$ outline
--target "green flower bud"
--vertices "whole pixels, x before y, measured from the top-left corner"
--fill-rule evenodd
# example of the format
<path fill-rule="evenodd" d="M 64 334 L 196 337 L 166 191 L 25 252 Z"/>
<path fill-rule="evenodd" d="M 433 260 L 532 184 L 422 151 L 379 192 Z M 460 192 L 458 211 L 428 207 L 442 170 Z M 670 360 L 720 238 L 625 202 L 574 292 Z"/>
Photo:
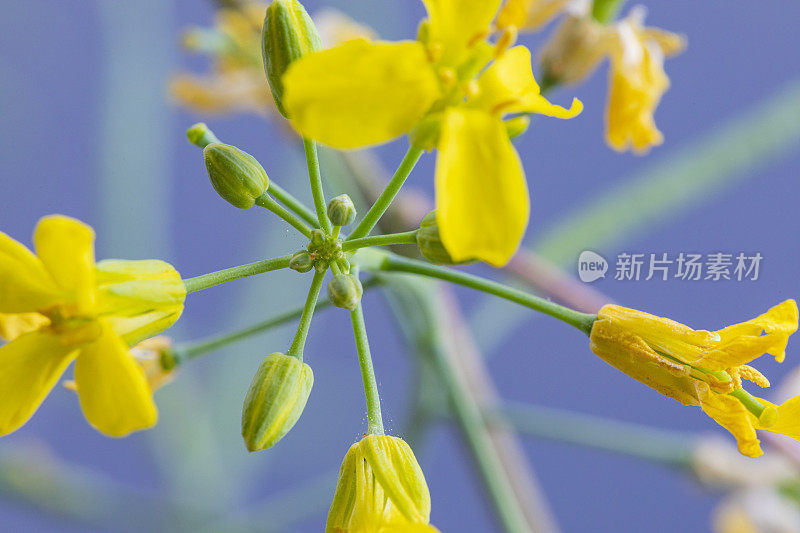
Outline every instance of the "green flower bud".
<path fill-rule="evenodd" d="M 456 262 L 452 258 L 442 243 L 436 218 L 436 211 L 434 210 L 426 215 L 420 223 L 420 228 L 416 236 L 418 248 L 423 256 L 432 263 L 448 265 L 468 263 L 469 261 Z"/>
<path fill-rule="evenodd" d="M 269 179 L 266 172 L 255 158 L 243 151 L 233 146 L 217 143 L 211 143 L 206 146 L 203 151 L 206 166 L 212 186 L 221 197 L 236 207 L 244 209 L 252 208 L 256 199 L 268 189 Z"/>
<path fill-rule="evenodd" d="M 310 251 L 314 251 L 325 243 L 327 237 L 324 231 L 320 229 L 312 229 L 311 236 L 308 248 Z"/>
<path fill-rule="evenodd" d="M 310 252 L 303 250 L 295 253 L 290 261 L 289 268 L 301 273 L 309 272 L 314 266 L 314 257 Z"/>
<path fill-rule="evenodd" d="M 363 288 L 361 283 L 357 277 L 351 274 L 340 274 L 335 276 L 328 285 L 327 290 L 328 297 L 333 304 L 338 307 L 350 310 L 355 309 L 360 301 L 363 293 Z"/>
<path fill-rule="evenodd" d="M 242 417 L 242 433 L 247 449 L 251 452 L 269 448 L 279 441 L 297 422 L 307 402 L 313 383 L 313 373 L 310 367 L 298 359 L 281 353 L 272 353 L 263 360 L 254 376 L 244 402 Z"/>
<path fill-rule="evenodd" d="M 186 132 L 188 140 L 193 144 L 201 148 L 205 148 L 208 144 L 215 143 L 220 143 L 219 139 L 214 134 L 207 126 L 206 124 L 201 122 L 193 125 Z"/>
<path fill-rule="evenodd" d="M 274 0 L 267 9 L 262 34 L 262 48 L 265 71 L 277 109 L 283 116 L 288 118 L 287 113 L 282 104 L 283 90 L 282 78 L 291 63 L 306 54 L 320 50 L 322 46 L 320 37 L 312 20 L 301 3 L 296 0 Z"/>
<path fill-rule="evenodd" d="M 327 213 L 329 218 L 333 225 L 338 226 L 346 226 L 352 223 L 355 219 L 357 213 L 353 202 L 347 194 L 343 194 L 334 198 L 328 203 Z"/>

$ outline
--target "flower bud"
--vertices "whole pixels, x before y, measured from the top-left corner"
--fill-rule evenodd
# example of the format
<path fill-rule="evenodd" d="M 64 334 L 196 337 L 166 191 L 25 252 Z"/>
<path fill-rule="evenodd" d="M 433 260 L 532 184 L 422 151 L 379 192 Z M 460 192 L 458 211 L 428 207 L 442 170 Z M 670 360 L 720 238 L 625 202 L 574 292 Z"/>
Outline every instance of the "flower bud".
<path fill-rule="evenodd" d="M 346 226 L 352 223 L 355 219 L 357 213 L 353 202 L 347 194 L 343 194 L 332 199 L 328 204 L 327 213 L 330 220 L 334 226 Z"/>
<path fill-rule="evenodd" d="M 265 170 L 255 158 L 243 151 L 233 146 L 219 143 L 211 143 L 204 148 L 203 153 L 207 170 L 212 186 L 221 197 L 236 207 L 244 209 L 251 208 L 255 203 L 255 199 L 262 195 L 269 187 L 269 179 Z"/>
<path fill-rule="evenodd" d="M 545 75 L 556 83 L 565 84 L 576 84 L 588 77 L 600 63 L 610 49 L 611 43 L 608 32 L 600 24 L 588 17 L 583 16 L 569 15 L 563 21 L 541 53 L 540 61 Z"/>
<path fill-rule="evenodd" d="M 436 218 L 436 211 L 434 210 L 427 214 L 420 223 L 420 227 L 416 235 L 417 244 L 421 254 L 428 260 L 433 263 L 446 265 L 461 264 L 469 262 L 469 260 L 458 262 L 454 261 L 442 243 Z"/>
<path fill-rule="evenodd" d="M 363 288 L 359 279 L 355 276 L 351 274 L 340 274 L 335 276 L 328 285 L 327 290 L 328 297 L 333 304 L 338 307 L 350 310 L 354 310 L 360 302 L 363 292 Z"/>
<path fill-rule="evenodd" d="M 301 273 L 309 272 L 314 266 L 314 257 L 310 252 L 303 250 L 295 253 L 290 261 L 289 268 Z"/>
<path fill-rule="evenodd" d="M 244 402 L 242 417 L 242 433 L 247 449 L 252 452 L 271 447 L 276 443 L 292 428 L 299 418 L 307 402 L 313 383 L 313 373 L 310 367 L 298 359 L 281 353 L 272 353 L 263 360 L 254 376 Z"/>
<path fill-rule="evenodd" d="M 323 230 L 319 229 L 312 229 L 311 236 L 308 248 L 312 251 L 318 248 L 324 244 L 326 240 L 326 236 Z"/>
<path fill-rule="evenodd" d="M 283 90 L 282 78 L 291 63 L 306 54 L 322 49 L 321 41 L 315 26 L 302 4 L 296 0 L 274 0 L 267 9 L 262 32 L 262 48 L 265 71 L 277 109 L 283 116 L 288 118 L 287 113 L 282 104 Z"/>
<path fill-rule="evenodd" d="M 437 531 L 432 526 L 428 526 L 431 508 L 430 494 L 422 471 L 410 447 L 402 439 L 386 435 L 369 435 L 351 447 L 343 460 L 333 501 L 327 518 L 326 533 L 332 532 L 393 530 L 404 531 Z"/>
<path fill-rule="evenodd" d="M 219 139 L 214 134 L 207 126 L 205 123 L 200 122 L 190 127 L 186 132 L 188 140 L 193 144 L 201 148 L 205 148 L 208 144 L 215 143 L 220 143 Z"/>

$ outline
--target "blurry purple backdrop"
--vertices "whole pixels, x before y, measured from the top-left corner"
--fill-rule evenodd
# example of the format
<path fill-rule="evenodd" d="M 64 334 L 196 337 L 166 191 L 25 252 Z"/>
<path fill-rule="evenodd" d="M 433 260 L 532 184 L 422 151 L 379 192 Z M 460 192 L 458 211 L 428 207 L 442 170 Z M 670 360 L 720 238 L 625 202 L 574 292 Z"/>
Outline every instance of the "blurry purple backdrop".
<path fill-rule="evenodd" d="M 55 212 L 78 217 L 97 228 L 99 257 L 164 258 L 187 277 L 295 250 L 303 244 L 265 211 L 238 211 L 219 199 L 208 185 L 199 151 L 185 141 L 185 128 L 204 119 L 220 137 L 255 155 L 273 178 L 307 199 L 305 171 L 295 145 L 258 117 L 213 118 L 187 113 L 167 103 L 165 86 L 169 74 L 180 67 L 202 69 L 206 61 L 180 51 L 178 34 L 187 25 L 210 25 L 213 8 L 206 0 L 3 1 L 0 22 L 0 164 L 4 193 L 0 206 L 0 229 L 27 244 L 38 217 Z M 86 425 L 73 393 L 58 387 L 27 426 L 0 442 L 0 448 L 47 446 L 53 454 L 144 490 L 164 490 L 215 508 L 246 508 L 316 476 L 337 469 L 345 450 L 364 431 L 363 394 L 346 314 L 329 311 L 316 316 L 305 355 L 316 376 L 315 388 L 301 421 L 276 449 L 248 456 L 238 434 L 241 401 L 260 357 L 288 345 L 290 326 L 188 364 L 175 383 L 156 394 L 162 418 L 156 429 L 120 441 L 103 437 Z M 650 24 L 688 35 L 689 49 L 666 65 L 673 83 L 655 117 L 667 141 L 647 156 L 620 155 L 607 148 L 601 136 L 607 72 L 602 67 L 586 85 L 554 91 L 552 100 L 567 104 L 574 94 L 585 102 L 586 111 L 575 121 L 538 119 L 518 143 L 534 200 L 527 242 L 606 191 L 800 79 L 799 4 L 790 0 L 713 2 L 672 1 L 647 3 Z M 773 161 L 748 170 L 733 184 L 610 247 L 593 247 L 612 262 L 619 252 L 760 252 L 764 257 L 758 282 L 614 281 L 613 272 L 593 285 L 621 304 L 668 316 L 700 328 L 716 328 L 755 316 L 781 300 L 800 296 L 797 202 L 800 151 L 796 143 Z M 491 371 L 504 397 L 677 430 L 723 432 L 698 409 L 687 409 L 620 374 L 589 353 L 585 338 L 557 322 L 516 309 L 496 303 L 495 324 L 477 328 L 484 347 L 491 347 Z M 625 457 L 558 443 L 525 439 L 527 451 L 563 531 L 705 531 L 717 495 L 705 491 L 678 472 Z M 291 271 L 241 281 L 188 297 L 186 314 L 170 334 L 183 341 L 252 322 L 301 302 L 308 280 Z M 432 491 L 432 522 L 445 531 L 494 531 L 496 526 L 455 428 L 440 424 L 417 452 Z M 398 431 L 406 413 L 411 360 L 395 330 L 384 299 L 377 293 L 365 297 L 374 356 L 389 428 Z M 306 1 L 310 13 L 328 4 L 375 28 L 384 39 L 411 38 L 424 11 L 415 0 Z M 87 531 L 6 498 L 0 487 L 0 531 Z M 800 361 L 800 340 L 793 338 L 783 366 L 764 359 L 760 368 L 776 382 Z M 431 192 L 433 160 L 429 155 L 408 182 Z M 387 166 L 397 165 L 407 142 L 403 139 L 378 151 Z M 317 513 L 289 531 L 320 531 L 325 514 Z M 468 310 L 484 303 L 473 294 L 459 291 Z M 497 342 L 498 327 L 514 323 L 507 337 Z M 525 39 L 526 44 L 538 44 L 547 32 Z"/>

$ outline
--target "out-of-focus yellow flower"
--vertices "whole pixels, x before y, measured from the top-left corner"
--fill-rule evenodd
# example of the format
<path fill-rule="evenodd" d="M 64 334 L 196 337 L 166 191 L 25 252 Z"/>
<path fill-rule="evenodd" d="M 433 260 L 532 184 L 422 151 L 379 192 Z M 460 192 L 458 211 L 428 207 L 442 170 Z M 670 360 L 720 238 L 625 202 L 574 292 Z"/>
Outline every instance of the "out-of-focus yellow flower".
<path fill-rule="evenodd" d="M 384 435 L 369 435 L 351 446 L 344 459 L 340 471 L 336 490 L 326 523 L 326 533 L 377 533 L 404 532 L 435 533 L 437 529 L 429 525 L 431 507 L 430 494 L 422 472 L 409 446 L 400 438 Z"/>
<path fill-rule="evenodd" d="M 541 54 L 540 61 L 548 83 L 577 84 L 590 75 L 606 57 L 610 60 L 609 84 L 610 88 L 606 116 L 606 140 L 611 147 L 619 151 L 632 150 L 639 153 L 647 152 L 650 147 L 663 143 L 663 136 L 656 126 L 653 115 L 663 95 L 669 86 L 669 80 L 664 70 L 664 58 L 682 52 L 686 45 L 685 37 L 664 30 L 644 26 L 645 9 L 641 6 L 635 6 L 625 18 L 610 24 L 600 23 L 592 17 L 590 2 L 563 2 L 539 0 L 507 0 L 497 24 L 501 27 L 516 26 L 520 31 L 535 30 L 562 11 L 565 17 Z"/>
<path fill-rule="evenodd" d="M 144 370 L 129 352 L 128 347 L 169 327 L 181 315 L 185 293 L 183 282 L 172 266 L 161 261 L 105 261 L 94 264 L 94 232 L 89 226 L 69 217 L 55 215 L 42 218 L 34 233 L 36 255 L 4 233 L 0 234 L 0 330 L 8 343 L 0 348 L 0 436 L 17 429 L 31 417 L 69 364 L 75 359 L 75 376 L 82 409 L 89 423 L 105 434 L 119 436 L 155 425 L 157 412 Z"/>
<path fill-rule="evenodd" d="M 386 142 L 411 131 L 413 143 L 420 148 L 439 149 L 435 178 L 438 222 L 442 240 L 453 260 L 480 259 L 497 266 L 505 264 L 518 247 L 529 218 L 529 196 L 523 169 L 503 122 L 504 115 L 516 113 L 536 113 L 568 119 L 580 113 L 583 105 L 575 99 L 570 110 L 551 104 L 542 96 L 532 73 L 529 50 L 521 46 L 510 48 L 516 33 L 506 30 L 493 45 L 487 39 L 500 1 L 425 0 L 429 18 L 422 24 L 418 41 L 372 42 L 364 39 L 350 41 L 329 50 L 310 54 L 292 65 L 284 78 L 285 102 L 295 128 L 304 136 L 341 149 L 352 149 Z"/>
<path fill-rule="evenodd" d="M 266 85 L 261 56 L 261 31 L 266 7 L 266 3 L 252 2 L 237 9 L 224 8 L 217 11 L 213 28 L 193 28 L 186 31 L 183 40 L 184 47 L 190 50 L 208 54 L 213 60 L 210 73 L 205 75 L 180 73 L 170 81 L 169 92 L 178 103 L 192 109 L 206 113 L 251 112 L 269 116 L 274 110 L 274 104 Z"/>
<path fill-rule="evenodd" d="M 275 112 L 275 106 L 266 81 L 261 54 L 262 26 L 267 6 L 264 2 L 250 2 L 239 8 L 224 8 L 217 11 L 213 28 L 192 28 L 186 31 L 182 43 L 187 50 L 209 55 L 213 60 L 208 74 L 178 73 L 169 82 L 169 93 L 176 102 L 190 109 L 204 113 L 220 114 L 233 113 L 253 113 L 269 117 Z M 330 46 L 355 38 L 374 38 L 374 32 L 366 26 L 358 24 L 346 15 L 334 9 L 326 9 L 313 17 L 318 27 L 324 44 Z"/>
<path fill-rule="evenodd" d="M 537 30 L 559 15 L 573 0 L 507 0 L 498 14 L 496 21 L 497 27 L 504 28 L 513 26 L 519 29 L 532 31 Z"/>
<path fill-rule="evenodd" d="M 754 319 L 713 332 L 692 329 L 675 321 L 614 305 L 606 305 L 600 311 L 591 331 L 591 348 L 594 353 L 613 366 L 661 393 L 687 405 L 698 405 L 713 419 L 734 435 L 741 453 L 753 457 L 763 454 L 755 430 L 763 429 L 800 439 L 800 396 L 796 396 L 777 406 L 765 400 L 752 396 L 742 388 L 742 379 L 751 381 L 762 387 L 769 387 L 769 382 L 758 370 L 746 364 L 767 352 L 781 362 L 784 358 L 788 337 L 798 328 L 798 310 L 794 300 L 787 300 Z"/>
<path fill-rule="evenodd" d="M 663 143 L 663 136 L 656 126 L 653 116 L 662 96 L 669 86 L 669 79 L 664 70 L 664 57 L 680 52 L 686 44 L 680 36 L 659 30 L 643 27 L 645 9 L 633 9 L 628 16 L 613 27 L 616 34 L 611 53 L 610 88 L 606 117 L 607 139 L 610 146 L 619 151 L 630 149 L 639 152 L 646 152 L 650 147 Z"/>

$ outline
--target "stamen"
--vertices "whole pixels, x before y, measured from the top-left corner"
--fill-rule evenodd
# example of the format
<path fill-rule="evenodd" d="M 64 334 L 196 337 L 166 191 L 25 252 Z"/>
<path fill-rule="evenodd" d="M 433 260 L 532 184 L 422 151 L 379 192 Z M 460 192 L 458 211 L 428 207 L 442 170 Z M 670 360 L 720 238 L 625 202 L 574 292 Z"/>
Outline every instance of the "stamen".
<path fill-rule="evenodd" d="M 746 365 L 741 365 L 738 369 L 741 378 L 746 379 L 754 383 L 760 387 L 765 388 L 770 386 L 769 380 L 761 373 L 756 369 L 750 366 Z"/>
<path fill-rule="evenodd" d="M 447 87 L 451 86 L 455 82 L 456 78 L 456 72 L 451 68 L 441 68 L 438 72 L 439 80 L 440 78 L 441 83 Z"/>
<path fill-rule="evenodd" d="M 468 99 L 469 98 L 473 97 L 478 94 L 479 90 L 479 86 L 476 80 L 471 80 L 464 85 L 464 91 Z"/>
<path fill-rule="evenodd" d="M 468 41 L 467 46 L 469 48 L 473 47 L 475 45 L 479 42 L 485 39 L 488 35 L 488 30 L 484 30 L 474 36 Z"/>
<path fill-rule="evenodd" d="M 426 49 L 426 51 L 429 62 L 433 63 L 437 63 L 441 59 L 443 51 L 443 46 L 439 43 L 434 43 L 429 45 Z"/>
<path fill-rule="evenodd" d="M 504 30 L 497 43 L 495 49 L 495 58 L 501 57 L 509 47 L 510 47 L 517 41 L 518 31 L 515 26 L 510 26 Z"/>

